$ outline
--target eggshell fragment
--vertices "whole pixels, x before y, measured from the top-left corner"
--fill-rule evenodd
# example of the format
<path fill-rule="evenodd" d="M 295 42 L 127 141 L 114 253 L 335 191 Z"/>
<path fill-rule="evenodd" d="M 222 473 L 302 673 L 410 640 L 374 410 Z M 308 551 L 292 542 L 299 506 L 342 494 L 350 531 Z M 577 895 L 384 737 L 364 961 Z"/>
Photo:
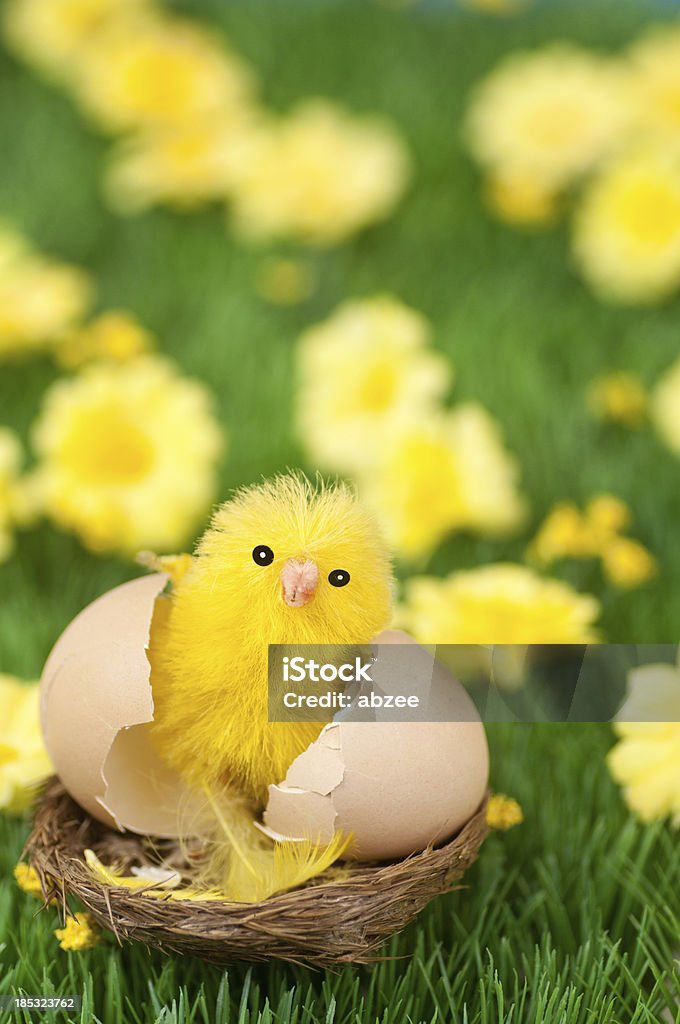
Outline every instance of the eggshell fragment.
<path fill-rule="evenodd" d="M 334 807 L 331 797 L 298 788 L 283 785 L 269 787 L 269 803 L 264 817 L 265 825 L 262 831 L 276 839 L 299 841 L 308 838 L 321 844 L 329 843 L 336 830 L 337 813 Z"/>
<path fill-rule="evenodd" d="M 147 648 L 155 602 L 167 582 L 167 576 L 157 574 L 130 581 L 101 596 L 81 612 L 64 631 L 47 659 L 41 682 L 42 724 L 46 747 L 59 776 L 70 795 L 95 818 L 114 828 L 171 837 L 177 836 L 187 825 L 182 816 L 198 802 L 177 773 L 166 765 L 150 742 L 148 725 L 153 719 L 153 704 Z"/>
<path fill-rule="evenodd" d="M 314 744 L 297 757 L 289 769 L 286 778 L 286 786 L 294 788 L 311 789 L 315 792 L 325 796 L 329 794 L 343 781 L 345 768 L 339 746 L 339 736 L 337 747 L 331 746 L 328 741 L 328 732 L 326 732 L 323 743 Z"/>
<path fill-rule="evenodd" d="M 485 731 L 469 696 L 455 679 L 439 666 L 434 674 L 436 695 L 446 709 L 455 711 L 456 721 L 336 721 L 324 729 L 317 740 L 293 762 L 284 781 L 269 788 L 269 801 L 264 817 L 265 832 L 278 838 L 330 841 L 336 830 L 353 833 L 354 847 L 349 855 L 360 861 L 397 859 L 449 839 L 476 812 L 487 788 L 489 763 Z M 392 635 L 382 643 L 415 643 L 403 634 Z"/>

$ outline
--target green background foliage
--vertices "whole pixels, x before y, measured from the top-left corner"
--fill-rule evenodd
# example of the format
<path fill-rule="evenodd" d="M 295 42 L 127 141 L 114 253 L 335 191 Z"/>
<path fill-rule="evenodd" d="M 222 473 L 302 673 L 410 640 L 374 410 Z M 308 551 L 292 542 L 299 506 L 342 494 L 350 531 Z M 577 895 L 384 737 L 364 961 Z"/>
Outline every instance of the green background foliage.
<path fill-rule="evenodd" d="M 455 400 L 479 399 L 499 420 L 520 459 L 535 526 L 554 501 L 611 490 L 632 504 L 636 534 L 660 558 L 660 578 L 631 595 L 612 590 L 588 562 L 561 569 L 559 574 L 604 602 L 603 628 L 610 641 L 673 642 L 680 604 L 671 582 L 680 577 L 680 547 L 671 540 L 680 515 L 679 465 L 647 428 L 632 434 L 596 425 L 587 414 L 582 393 L 590 378 L 611 368 L 633 369 L 649 384 L 678 355 L 678 299 L 648 311 L 606 307 L 594 300 L 570 266 L 566 228 L 540 234 L 515 232 L 492 221 L 482 208 L 477 177 L 460 144 L 459 127 L 467 90 L 506 51 L 564 37 L 607 50 L 623 47 L 648 21 L 671 12 L 641 3 L 538 4 L 519 18 L 498 20 L 456 10 L 452 1 L 393 9 L 372 0 L 284 4 L 275 0 L 190 0 L 172 7 L 219 27 L 260 72 L 264 99 L 276 109 L 313 94 L 333 96 L 356 110 L 383 111 L 397 120 L 416 158 L 415 183 L 395 216 L 339 250 L 312 256 L 319 286 L 310 300 L 291 310 L 275 309 L 259 297 L 253 283 L 263 253 L 238 245 L 217 208 L 186 217 L 159 210 L 133 220 L 116 219 L 102 203 L 99 180 L 107 148 L 67 100 L 0 51 L 0 217 L 18 225 L 45 251 L 88 267 L 98 281 L 100 306 L 133 309 L 185 371 L 211 383 L 231 444 L 221 474 L 221 493 L 305 460 L 291 427 L 293 346 L 300 331 L 347 297 L 389 290 L 428 315 L 434 326 L 434 346 L 449 355 L 456 368 Z M 603 763 L 612 739 L 607 726 L 492 727 L 493 785 L 521 800 L 527 823 L 507 835 L 491 837 L 463 889 L 439 900 L 385 950 L 400 959 L 330 975 L 279 965 L 226 972 L 111 942 L 86 954 L 64 954 L 52 936 L 57 917 L 17 891 L 11 876 L 29 824 L 0 817 L 0 992 L 83 993 L 82 1021 L 306 1022 L 485 1022 L 589 1024 L 679 1021 L 680 980 L 671 973 L 680 938 L 680 871 L 676 835 L 667 826 L 643 827 L 628 817 Z M 76 540 L 42 525 L 20 538 L 16 556 L 0 569 L 0 670 L 33 679 L 61 629 L 89 599 L 135 574 L 134 566 L 86 554 Z M 45 387 L 57 374 L 49 361 L 38 360 L 0 368 L 0 419 L 27 439 Z M 522 556 L 527 536 L 506 542 L 454 538 L 436 553 L 427 569 L 437 573 Z"/>

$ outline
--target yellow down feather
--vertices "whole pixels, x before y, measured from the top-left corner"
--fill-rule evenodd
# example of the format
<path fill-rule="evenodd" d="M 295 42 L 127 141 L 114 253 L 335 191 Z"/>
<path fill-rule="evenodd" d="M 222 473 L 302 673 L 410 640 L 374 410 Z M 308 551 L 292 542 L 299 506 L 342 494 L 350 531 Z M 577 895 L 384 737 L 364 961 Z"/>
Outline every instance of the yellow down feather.
<path fill-rule="evenodd" d="M 319 735 L 319 723 L 269 723 L 268 718 L 268 644 L 368 644 L 389 622 L 391 614 L 391 568 L 388 553 L 372 518 L 357 502 L 351 490 L 343 486 L 313 488 L 305 478 L 291 474 L 242 491 L 219 508 L 199 544 L 194 561 L 181 577 L 169 598 L 171 607 L 152 631 L 149 653 L 155 709 L 154 736 L 162 754 L 196 785 L 223 787 L 227 782 L 259 803 L 265 803 L 268 785 L 282 781 L 291 762 Z M 321 577 L 313 601 L 302 607 L 290 608 L 282 598 L 280 573 L 288 558 L 314 559 Z M 252 551 L 263 543 L 274 551 L 274 561 L 265 567 L 254 563 Z M 350 573 L 350 583 L 341 589 L 328 583 L 328 574 L 339 567 Z"/>
<path fill-rule="evenodd" d="M 191 783 L 210 794 L 217 808 L 226 790 L 247 800 L 250 822 L 266 802 L 268 786 L 282 781 L 292 761 L 316 739 L 323 725 L 314 722 L 274 723 L 268 721 L 268 644 L 322 644 L 345 645 L 368 643 L 390 623 L 392 582 L 389 554 L 372 517 L 359 505 L 352 490 L 342 485 L 313 487 L 302 475 L 290 474 L 241 491 L 217 510 L 193 557 L 164 563 L 175 579 L 171 594 L 160 599 L 151 634 L 149 654 L 155 711 L 153 733 L 158 750 Z M 340 838 L 324 851 L 312 842 L 290 848 L 262 845 L 261 837 L 249 835 L 246 859 L 234 858 L 234 808 L 216 826 L 215 849 L 232 846 L 230 857 L 216 856 L 210 863 L 229 864 L 230 877 L 219 880 L 231 892 L 267 892 L 296 885 L 324 869 L 347 845 Z M 289 559 L 312 560 L 320 573 L 313 599 L 300 607 L 292 607 L 283 600 L 281 573 Z M 274 554 L 270 565 L 255 564 L 253 550 L 266 544 Z M 328 575 L 339 568 L 350 574 L 347 586 L 331 586 Z M 260 865 L 253 872 L 245 867 L 246 861 Z"/>
<path fill-rule="evenodd" d="M 255 824 L 252 810 L 244 800 L 228 791 L 217 797 L 207 793 L 215 818 L 215 830 L 205 847 L 203 859 L 191 870 L 191 884 L 171 888 L 151 880 L 151 876 L 127 875 L 116 867 L 104 865 L 92 850 L 85 850 L 85 860 L 94 878 L 107 885 L 143 892 L 147 896 L 172 900 L 256 902 L 263 900 L 277 892 L 302 885 L 328 868 L 349 849 L 352 839 L 351 835 L 336 834 L 328 845 L 317 843 L 312 840 L 275 842 L 258 830 Z"/>

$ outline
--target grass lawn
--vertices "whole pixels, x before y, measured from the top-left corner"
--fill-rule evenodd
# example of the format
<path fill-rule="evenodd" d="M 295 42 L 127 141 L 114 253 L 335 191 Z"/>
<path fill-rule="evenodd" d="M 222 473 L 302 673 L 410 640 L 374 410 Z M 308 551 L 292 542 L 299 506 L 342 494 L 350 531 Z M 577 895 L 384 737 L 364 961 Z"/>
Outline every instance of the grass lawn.
<path fill-rule="evenodd" d="M 565 230 L 533 235 L 512 231 L 492 222 L 482 210 L 476 174 L 459 146 L 458 127 L 467 87 L 510 48 L 566 37 L 607 49 L 625 45 L 644 23 L 671 10 L 625 0 L 567 6 L 548 2 L 513 20 L 457 13 L 452 1 L 393 10 L 374 1 L 187 0 L 173 6 L 221 27 L 260 71 L 266 101 L 280 109 L 309 94 L 333 95 L 357 110 L 383 110 L 397 119 L 417 159 L 415 185 L 393 219 L 339 250 L 315 257 L 319 285 L 311 300 L 289 311 L 268 306 L 252 284 L 262 255 L 237 245 L 216 209 L 186 217 L 158 211 L 128 222 L 111 216 L 101 202 L 98 181 L 106 147 L 65 99 L 0 52 L 0 218 L 11 219 L 45 250 L 89 267 L 99 285 L 101 306 L 132 308 L 186 372 L 211 382 L 232 443 L 220 478 L 223 491 L 305 460 L 290 428 L 292 353 L 297 334 L 348 296 L 389 290 L 431 317 L 437 348 L 449 354 L 456 367 L 455 399 L 478 398 L 499 419 L 522 467 L 535 525 L 554 501 L 610 489 L 631 503 L 637 535 L 658 557 L 662 570 L 655 584 L 628 594 L 608 588 L 588 562 L 564 570 L 563 578 L 601 598 L 606 639 L 622 642 L 676 642 L 680 600 L 672 582 L 680 578 L 678 463 L 648 429 L 626 434 L 594 425 L 584 406 L 583 389 L 591 377 L 612 367 L 634 369 L 649 383 L 678 355 L 679 299 L 648 311 L 604 307 L 589 294 L 569 265 Z M 83 994 L 82 1021 L 397 1024 L 443 1021 L 527 1024 L 637 1024 L 680 1020 L 680 979 L 672 966 L 680 944 L 680 863 L 677 833 L 666 826 L 644 828 L 628 816 L 603 762 L 613 739 L 607 726 L 490 727 L 494 786 L 520 799 L 527 822 L 505 836 L 492 835 L 462 890 L 440 899 L 385 950 L 395 960 L 329 975 L 290 967 L 216 969 L 111 942 L 83 955 L 62 953 L 53 936 L 56 913 L 34 914 L 37 905 L 17 891 L 11 876 L 29 824 L 0 816 L 0 992 Z M 0 571 L 0 671 L 34 679 L 58 633 L 85 603 L 136 572 L 128 563 L 89 556 L 74 539 L 43 526 L 21 537 L 15 556 Z M 46 361 L 0 367 L 0 420 L 25 436 L 55 369 Z M 521 560 L 528 534 L 508 543 L 455 538 L 438 551 L 427 570 L 437 573 L 504 559 Z"/>

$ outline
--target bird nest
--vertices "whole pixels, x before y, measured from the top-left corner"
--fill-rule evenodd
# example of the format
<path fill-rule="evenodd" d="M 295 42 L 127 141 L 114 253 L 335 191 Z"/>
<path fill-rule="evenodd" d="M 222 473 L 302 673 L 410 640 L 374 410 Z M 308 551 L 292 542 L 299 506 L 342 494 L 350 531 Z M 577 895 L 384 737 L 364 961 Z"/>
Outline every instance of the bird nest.
<path fill-rule="evenodd" d="M 164 950 L 196 956 L 220 966 L 238 961 L 258 963 L 275 959 L 318 967 L 336 967 L 346 962 L 365 963 L 378 959 L 377 951 L 389 936 L 405 927 L 434 897 L 451 889 L 473 863 L 488 832 L 484 804 L 455 837 L 447 843 L 394 863 L 350 865 L 340 873 L 326 873 L 307 885 L 254 904 L 214 901 L 188 902 L 99 883 L 84 862 L 83 850 L 92 849 L 104 864 L 116 863 L 126 868 L 148 861 L 149 839 L 119 834 L 93 819 L 69 797 L 57 777 L 46 784 L 38 804 L 26 852 L 41 881 L 46 899 L 56 899 L 68 914 L 67 896 L 77 897 L 102 926 L 113 931 L 119 940 L 132 939 Z"/>

